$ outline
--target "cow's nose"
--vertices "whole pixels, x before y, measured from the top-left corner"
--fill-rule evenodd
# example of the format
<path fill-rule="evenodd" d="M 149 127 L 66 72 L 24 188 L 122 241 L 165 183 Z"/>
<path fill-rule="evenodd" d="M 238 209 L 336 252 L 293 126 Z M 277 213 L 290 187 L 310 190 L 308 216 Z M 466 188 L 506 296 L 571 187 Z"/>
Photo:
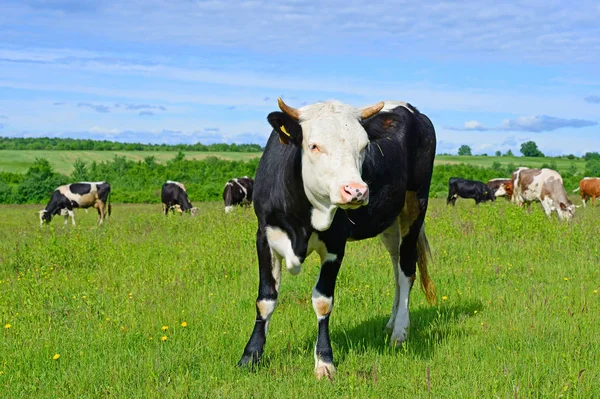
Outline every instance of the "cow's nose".
<path fill-rule="evenodd" d="M 368 186 L 363 183 L 354 182 L 347 184 L 343 185 L 340 190 L 342 201 L 345 204 L 355 202 L 364 202 L 368 199 L 369 193 Z"/>

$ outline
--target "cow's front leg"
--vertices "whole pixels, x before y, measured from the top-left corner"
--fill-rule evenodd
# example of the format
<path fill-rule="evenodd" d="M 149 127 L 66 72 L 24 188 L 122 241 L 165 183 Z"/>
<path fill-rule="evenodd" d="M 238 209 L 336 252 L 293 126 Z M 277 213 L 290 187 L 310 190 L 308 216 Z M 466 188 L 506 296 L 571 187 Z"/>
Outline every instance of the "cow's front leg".
<path fill-rule="evenodd" d="M 334 293 L 336 280 L 341 264 L 343 256 L 343 249 L 337 253 L 326 253 L 321 256 L 322 264 L 317 282 L 313 289 L 312 296 L 312 304 L 318 320 L 318 334 L 314 352 L 315 362 L 314 374 L 319 379 L 325 376 L 332 380 L 335 371 L 335 367 L 333 363 L 333 354 L 329 334 L 329 321 L 334 302 Z"/>
<path fill-rule="evenodd" d="M 392 307 L 391 316 L 386 326 L 387 330 L 391 331 L 393 330 L 399 302 L 400 298 L 400 284 L 399 280 L 400 276 L 399 252 L 401 239 L 400 238 L 399 222 L 394 222 L 391 226 L 382 233 L 380 235 L 381 240 L 385 246 L 390 256 L 391 261 L 394 274 L 395 290 L 394 298 Z"/>
<path fill-rule="evenodd" d="M 72 224 L 74 227 L 76 224 L 75 219 L 75 215 L 73 210 L 69 210 L 68 213 L 68 214 L 71 218 Z"/>
<path fill-rule="evenodd" d="M 258 296 L 256 302 L 256 318 L 254 328 L 240 360 L 237 366 L 254 365 L 261 359 L 264 349 L 269 321 L 276 305 L 278 294 L 281 272 L 281 264 L 282 258 L 276 252 L 272 251 L 268 243 L 265 231 L 259 227 L 256 242 L 259 264 L 259 279 Z"/>

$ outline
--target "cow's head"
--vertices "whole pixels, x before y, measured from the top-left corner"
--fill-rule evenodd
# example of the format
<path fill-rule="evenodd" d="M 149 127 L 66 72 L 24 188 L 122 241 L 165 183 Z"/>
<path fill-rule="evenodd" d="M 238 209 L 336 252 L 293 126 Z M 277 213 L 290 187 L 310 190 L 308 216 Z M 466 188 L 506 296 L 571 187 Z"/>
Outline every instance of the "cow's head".
<path fill-rule="evenodd" d="M 192 207 L 191 209 L 190 207 L 190 212 L 191 216 L 196 216 L 198 212 L 198 208 L 196 207 Z"/>
<path fill-rule="evenodd" d="M 43 225 L 45 222 L 46 224 L 50 223 L 52 216 L 46 209 L 45 209 L 38 211 L 40 221 L 40 225 Z"/>
<path fill-rule="evenodd" d="M 378 113 L 384 106 L 383 102 L 361 110 L 335 101 L 314 104 L 297 109 L 288 106 L 278 98 L 279 107 L 284 112 L 272 112 L 268 117 L 269 122 L 279 135 L 281 143 L 298 146 L 302 152 L 302 175 L 305 194 L 313 207 L 311 222 L 314 228 L 322 231 L 328 229 L 331 224 L 337 208 L 353 209 L 367 204 L 369 199 L 369 190 L 361 175 L 365 152 L 370 140 L 360 121 Z"/>
<path fill-rule="evenodd" d="M 567 199 L 566 203 L 561 201 L 558 205 L 559 205 L 557 209 L 557 214 L 560 220 L 565 220 L 569 221 L 572 220 L 575 213 L 576 206 L 568 200 Z"/>

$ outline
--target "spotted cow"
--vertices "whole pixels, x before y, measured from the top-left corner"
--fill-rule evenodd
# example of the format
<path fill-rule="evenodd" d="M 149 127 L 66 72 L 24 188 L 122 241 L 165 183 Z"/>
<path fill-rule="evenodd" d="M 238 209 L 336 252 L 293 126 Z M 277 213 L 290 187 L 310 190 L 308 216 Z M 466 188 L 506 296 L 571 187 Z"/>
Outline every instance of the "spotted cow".
<path fill-rule="evenodd" d="M 316 376 L 332 378 L 335 371 L 333 354 L 329 333 L 329 323 L 333 308 L 336 279 L 344 257 L 346 242 L 379 236 L 390 255 L 395 278 L 395 294 L 387 327 L 392 331 L 390 343 L 397 344 L 406 340 L 409 330 L 409 296 L 419 267 L 421 285 L 429 302 L 435 302 L 435 287 L 427 272 L 429 245 L 425 234 L 424 220 L 427 209 L 436 143 L 435 131 L 430 119 L 408 103 L 382 102 L 361 110 L 336 101 L 322 102 L 295 109 L 278 99 L 281 112 L 272 112 L 267 118 L 273 129 L 257 169 L 254 190 L 254 209 L 258 219 L 256 240 L 259 268 L 259 279 L 254 328 L 238 365 L 252 365 L 259 361 L 263 353 L 268 327 L 279 296 L 282 262 L 291 274 L 298 274 L 305 259 L 314 251 L 319 255 L 321 262 L 320 273 L 312 291 L 312 305 L 317 318 L 318 331 L 314 354 Z"/>
<path fill-rule="evenodd" d="M 223 198 L 225 205 L 225 212 L 227 213 L 231 212 L 235 205 L 250 206 L 252 202 L 254 180 L 247 176 L 242 177 L 244 178 L 235 178 L 228 181 L 224 187 Z"/>
<path fill-rule="evenodd" d="M 540 202 L 547 216 L 551 216 L 552 212 L 556 212 L 560 220 L 569 220 L 573 218 L 575 211 L 575 206 L 568 198 L 565 190 L 563 186 L 563 180 L 559 173 L 551 169 L 530 169 L 525 167 L 521 167 L 512 174 L 513 190 L 513 195 L 512 200 L 520 206 L 526 204 L 529 209 L 531 202 Z"/>
<path fill-rule="evenodd" d="M 161 192 L 161 197 L 164 216 L 166 216 L 170 210 L 174 212 L 178 212 L 182 214 L 189 211 L 192 216 L 197 215 L 198 208 L 192 206 L 191 202 L 189 200 L 185 186 L 179 182 L 169 180 L 163 184 Z"/>
<path fill-rule="evenodd" d="M 106 182 L 80 182 L 60 186 L 55 189 L 48 204 L 43 210 L 39 211 L 40 224 L 49 223 L 54 215 L 60 215 L 64 217 L 64 224 L 67 224 L 69 215 L 74 226 L 76 225 L 73 209 L 78 208 L 86 209 L 92 207 L 97 208 L 99 219 L 98 224 L 102 224 L 107 216 L 110 216 L 111 211 L 110 196 L 111 185 Z"/>

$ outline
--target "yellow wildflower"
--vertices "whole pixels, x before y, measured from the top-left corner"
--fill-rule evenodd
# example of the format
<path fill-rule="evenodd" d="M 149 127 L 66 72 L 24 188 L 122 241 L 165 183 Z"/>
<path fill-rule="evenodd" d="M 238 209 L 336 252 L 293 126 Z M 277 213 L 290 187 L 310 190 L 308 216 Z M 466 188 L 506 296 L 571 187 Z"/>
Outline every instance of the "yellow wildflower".
<path fill-rule="evenodd" d="M 6 324 L 5 327 L 5 329 L 9 329 L 13 326 L 10 324 Z"/>
<path fill-rule="evenodd" d="M 161 342 L 162 340 L 163 342 L 167 340 L 168 339 L 167 336 L 162 336 L 161 338 Z"/>
<path fill-rule="evenodd" d="M 60 354 L 56 353 L 58 354 L 56 354 L 53 356 L 53 360 L 58 360 L 60 358 Z"/>
<path fill-rule="evenodd" d="M 448 299 L 448 297 L 446 296 L 442 296 L 442 300 L 444 300 L 444 301 Z"/>
<path fill-rule="evenodd" d="M 570 278 L 564 277 L 564 281 L 568 281 L 569 279 Z"/>
<path fill-rule="evenodd" d="M 182 328 L 183 327 L 187 327 L 188 323 L 187 325 L 187 321 L 186 323 L 185 321 L 181 323 Z"/>
<path fill-rule="evenodd" d="M 164 331 L 168 330 L 168 326 L 162 326 L 162 330 Z"/>

